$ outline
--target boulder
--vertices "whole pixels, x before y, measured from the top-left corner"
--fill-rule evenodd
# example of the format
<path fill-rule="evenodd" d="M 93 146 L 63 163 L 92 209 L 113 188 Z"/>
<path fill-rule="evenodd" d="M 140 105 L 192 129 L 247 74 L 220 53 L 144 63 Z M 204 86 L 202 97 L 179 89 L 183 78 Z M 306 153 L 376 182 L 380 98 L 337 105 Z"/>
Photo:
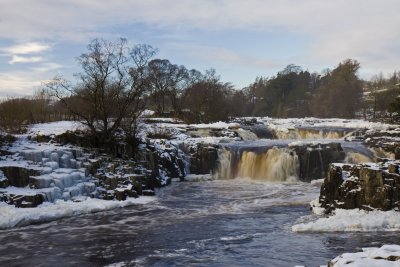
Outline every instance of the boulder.
<path fill-rule="evenodd" d="M 387 161 L 389 162 L 378 164 L 367 164 L 348 166 L 350 165 L 343 165 L 331 164 L 327 176 L 322 184 L 319 201 L 328 213 L 336 208 L 351 209 L 355 208 L 368 210 L 375 209 L 383 210 L 400 209 L 400 174 L 398 173 L 400 162 Z M 387 171 L 389 167 L 392 171 Z"/>
<path fill-rule="evenodd" d="M 190 173 L 195 174 L 208 174 L 214 171 L 217 165 L 218 155 L 218 148 L 220 148 L 216 145 L 202 144 L 197 144 L 197 146 L 196 150 L 191 152 L 190 155 Z"/>
<path fill-rule="evenodd" d="M 21 187 L 25 187 L 29 185 L 29 180 L 30 176 L 37 176 L 41 173 L 37 170 L 20 167 L 12 166 L 3 166 L 5 167 L 0 167 L 0 172 L 1 170 L 6 178 L 7 178 L 9 187 L 10 186 Z"/>
<path fill-rule="evenodd" d="M 36 207 L 41 204 L 45 201 L 45 195 L 42 193 L 33 194 L 25 195 L 18 195 L 6 193 L 0 193 L 0 201 L 5 202 L 8 204 L 13 205 L 16 207 L 21 208 L 32 208 Z"/>

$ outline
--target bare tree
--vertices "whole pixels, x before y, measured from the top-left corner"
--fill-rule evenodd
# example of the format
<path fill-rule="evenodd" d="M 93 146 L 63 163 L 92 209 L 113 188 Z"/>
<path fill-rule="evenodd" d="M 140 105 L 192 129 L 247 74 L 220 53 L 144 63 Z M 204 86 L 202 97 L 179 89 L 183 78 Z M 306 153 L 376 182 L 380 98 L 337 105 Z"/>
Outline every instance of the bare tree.
<path fill-rule="evenodd" d="M 172 107 L 175 111 L 179 111 L 180 107 L 178 100 L 179 94 L 183 91 L 184 82 L 189 76 L 187 69 L 183 66 L 172 64 L 169 60 L 165 59 L 154 59 L 148 63 L 149 71 L 150 82 L 152 90 L 151 96 L 157 109 L 157 113 L 161 114 L 165 112 L 166 106 L 166 98 L 168 97 L 171 103 Z"/>
<path fill-rule="evenodd" d="M 158 52 L 149 45 L 137 45 L 131 48 L 127 46 L 127 42 L 124 38 L 116 42 L 95 39 L 87 47 L 88 51 L 78 58 L 82 71 L 74 76 L 78 80 L 73 84 L 60 77 L 56 77 L 50 82 L 46 84 L 47 89 L 64 104 L 67 109 L 89 128 L 95 140 L 95 145 L 108 144 L 114 141 L 115 133 L 119 127 L 124 126 L 128 134 L 134 134 L 135 125 L 138 114 L 144 109 L 143 98 L 148 88 L 148 79 L 147 62 Z"/>

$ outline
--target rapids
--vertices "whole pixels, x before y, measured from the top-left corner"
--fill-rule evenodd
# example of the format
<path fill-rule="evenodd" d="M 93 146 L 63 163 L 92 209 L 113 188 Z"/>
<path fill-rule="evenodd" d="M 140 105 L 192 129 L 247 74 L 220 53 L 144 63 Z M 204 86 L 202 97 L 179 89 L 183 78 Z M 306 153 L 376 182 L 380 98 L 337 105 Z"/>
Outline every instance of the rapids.
<path fill-rule="evenodd" d="M 48 223 L 0 231 L 0 266 L 176 266 L 271 266 L 275 267 L 301 265 L 314 266 L 326 264 L 328 260 L 341 253 L 367 246 L 379 246 L 385 243 L 400 243 L 400 237 L 391 233 L 296 233 L 291 231 L 291 226 L 301 217 L 309 214 L 308 202 L 318 195 L 320 185 L 300 182 L 292 183 L 272 183 L 242 179 L 220 180 L 176 183 L 158 191 L 159 201 L 155 204 L 129 207 L 87 215 L 64 219 Z"/>
<path fill-rule="evenodd" d="M 213 176 L 214 180 L 201 180 L 202 175 L 190 182 L 180 182 L 157 190 L 158 201 L 145 205 L 139 205 L 58 220 L 51 222 L 0 231 L 0 266 L 272 266 L 276 267 L 301 265 L 314 266 L 325 264 L 336 255 L 363 247 L 378 246 L 389 243 L 400 243 L 400 236 L 389 233 L 374 232 L 365 234 L 353 233 L 297 233 L 291 231 L 291 227 L 300 220 L 311 217 L 308 203 L 319 196 L 320 184 L 299 182 L 299 156 L 289 147 L 295 143 L 340 143 L 346 155 L 344 162 L 354 163 L 373 159 L 376 154 L 363 146 L 361 142 L 345 142 L 344 138 L 352 134 L 353 129 L 298 129 L 282 131 L 257 128 L 253 133 L 243 131 L 238 133 L 244 141 L 224 144 L 219 152 L 219 167 Z M 323 165 L 322 153 L 317 151 L 317 163 Z M 268 139 L 257 139 L 261 137 L 275 137 Z"/>

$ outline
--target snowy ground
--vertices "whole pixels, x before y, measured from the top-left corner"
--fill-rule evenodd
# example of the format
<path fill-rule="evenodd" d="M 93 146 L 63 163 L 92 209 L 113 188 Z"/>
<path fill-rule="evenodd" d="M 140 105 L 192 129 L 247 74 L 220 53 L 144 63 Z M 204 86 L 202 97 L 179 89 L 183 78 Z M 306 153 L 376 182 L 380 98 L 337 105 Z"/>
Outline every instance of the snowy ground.
<path fill-rule="evenodd" d="M 81 130 L 85 129 L 85 126 L 78 122 L 74 121 L 56 121 L 58 122 L 54 122 L 37 124 L 32 125 L 28 130 L 28 135 L 47 135 L 45 136 L 54 135 L 59 135 L 64 133 L 68 131 L 72 131 Z"/>
<path fill-rule="evenodd" d="M 337 257 L 331 261 L 332 267 L 389 267 L 400 266 L 400 246 L 396 245 L 384 245 L 380 248 L 374 248 L 376 247 L 368 248 L 363 248 L 362 252 L 350 253 L 345 253 Z"/>
<path fill-rule="evenodd" d="M 263 123 L 271 126 L 271 127 L 283 130 L 288 129 L 292 129 L 297 127 L 308 128 L 329 128 L 339 128 L 362 129 L 377 129 L 382 130 L 394 127 L 393 125 L 377 122 L 371 122 L 363 120 L 351 119 L 338 119 L 340 118 L 323 119 L 310 117 L 306 118 L 297 118 L 281 119 L 277 119 L 266 117 L 259 118 Z"/>

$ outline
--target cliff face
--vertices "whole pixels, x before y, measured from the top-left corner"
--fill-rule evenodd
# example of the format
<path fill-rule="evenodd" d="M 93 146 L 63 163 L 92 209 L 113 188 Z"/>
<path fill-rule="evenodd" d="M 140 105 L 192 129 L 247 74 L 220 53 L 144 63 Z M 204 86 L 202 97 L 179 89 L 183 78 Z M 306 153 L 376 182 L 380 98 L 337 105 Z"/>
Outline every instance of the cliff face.
<path fill-rule="evenodd" d="M 347 209 L 352 209 L 356 208 L 368 210 L 375 209 L 383 210 L 400 209 L 400 176 L 399 171 L 400 161 L 387 161 L 385 162 L 357 165 L 331 164 L 329 168 L 328 173 L 321 188 L 320 200 L 321 206 L 325 208 L 328 213 L 336 208 Z"/>
<path fill-rule="evenodd" d="M 303 181 L 310 182 L 311 180 L 320 179 L 325 176 L 329 168 L 329 164 L 335 162 L 342 162 L 345 158 L 346 155 L 341 146 L 340 143 L 331 143 L 327 144 L 322 144 L 302 146 L 296 146 L 294 149 L 299 158 L 300 167 L 299 174 L 299 179 Z"/>

